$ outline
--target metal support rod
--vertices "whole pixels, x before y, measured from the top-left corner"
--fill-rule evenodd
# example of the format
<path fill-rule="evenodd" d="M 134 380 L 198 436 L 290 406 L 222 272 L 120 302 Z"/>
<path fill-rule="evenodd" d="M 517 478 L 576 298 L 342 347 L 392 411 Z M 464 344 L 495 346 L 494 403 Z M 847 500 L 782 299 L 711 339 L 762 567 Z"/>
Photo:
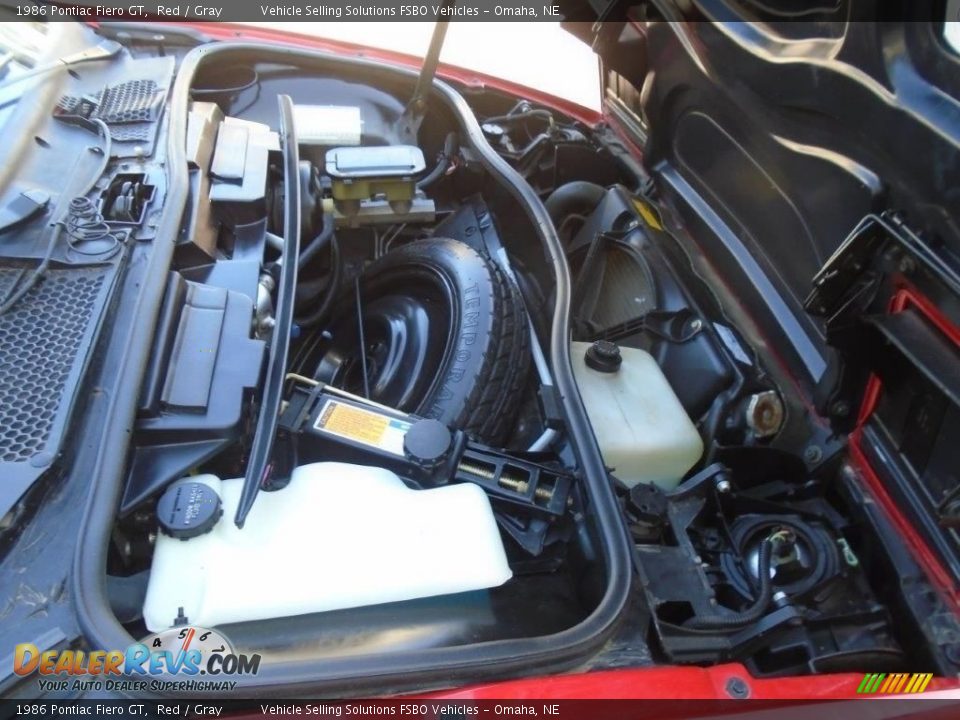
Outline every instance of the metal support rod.
<path fill-rule="evenodd" d="M 355 296 L 357 315 L 359 346 L 363 379 L 364 397 L 370 399 L 370 392 L 366 351 L 367 352 L 365 337 L 362 304 L 360 285 L 360 278 L 358 274 L 355 280 Z"/>
<path fill-rule="evenodd" d="M 415 144 L 420 125 L 423 119 L 427 104 L 427 99 L 429 95 L 439 62 L 440 55 L 450 21 L 436 21 L 430 43 L 411 98 L 399 120 L 398 130 L 404 137 L 405 142 Z M 444 0 L 442 7 L 449 7 L 454 4 L 454 0 Z"/>

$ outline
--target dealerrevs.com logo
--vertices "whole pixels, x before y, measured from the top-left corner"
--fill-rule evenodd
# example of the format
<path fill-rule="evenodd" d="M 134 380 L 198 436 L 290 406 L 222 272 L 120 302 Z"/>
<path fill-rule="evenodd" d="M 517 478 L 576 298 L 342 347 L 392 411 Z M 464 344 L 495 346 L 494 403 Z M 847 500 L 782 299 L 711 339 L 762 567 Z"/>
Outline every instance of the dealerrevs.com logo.
<path fill-rule="evenodd" d="M 30 642 L 15 646 L 13 672 L 22 677 L 37 673 L 42 691 L 67 690 L 83 691 L 104 690 L 135 692 L 231 691 L 236 687 L 236 681 L 226 679 L 233 676 L 258 674 L 261 658 L 259 654 L 237 654 L 226 637 L 217 631 L 198 627 L 185 626 L 167 630 L 149 637 L 122 650 L 95 651 L 67 650 L 42 652 Z"/>

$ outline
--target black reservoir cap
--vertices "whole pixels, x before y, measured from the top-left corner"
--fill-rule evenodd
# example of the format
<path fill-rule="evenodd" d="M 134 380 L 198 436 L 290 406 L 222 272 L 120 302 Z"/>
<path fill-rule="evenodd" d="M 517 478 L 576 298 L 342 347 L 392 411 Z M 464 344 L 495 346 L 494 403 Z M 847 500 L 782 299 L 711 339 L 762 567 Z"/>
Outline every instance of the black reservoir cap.
<path fill-rule="evenodd" d="M 161 497 L 157 506 L 157 515 L 160 527 L 165 534 L 178 539 L 185 540 L 202 535 L 213 529 L 223 513 L 220 497 L 213 489 L 203 483 L 190 481 L 172 485 Z"/>
<path fill-rule="evenodd" d="M 613 373 L 619 370 L 622 362 L 622 357 L 619 347 L 614 343 L 603 340 L 597 340 L 587 350 L 585 354 L 585 362 L 587 366 L 599 372 L 609 373 Z"/>

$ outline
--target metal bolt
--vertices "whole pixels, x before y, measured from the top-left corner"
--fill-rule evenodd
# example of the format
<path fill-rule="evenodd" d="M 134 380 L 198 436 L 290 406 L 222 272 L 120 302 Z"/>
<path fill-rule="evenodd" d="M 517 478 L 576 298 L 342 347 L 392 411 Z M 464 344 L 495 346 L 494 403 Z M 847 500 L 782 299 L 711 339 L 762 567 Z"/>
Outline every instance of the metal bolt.
<path fill-rule="evenodd" d="M 750 694 L 748 686 L 744 680 L 738 677 L 731 677 L 726 684 L 726 691 L 731 698 L 738 699 L 743 699 L 748 698 Z"/>
<path fill-rule="evenodd" d="M 690 323 L 690 328 L 692 332 L 699 332 L 702 328 L 703 324 L 701 319 L 695 317 Z"/>
<path fill-rule="evenodd" d="M 724 494 L 729 493 L 731 489 L 731 485 L 729 481 L 725 479 L 721 479 L 716 482 L 716 489 L 719 493 Z"/>
<path fill-rule="evenodd" d="M 908 256 L 901 257 L 899 264 L 899 270 L 904 274 L 909 274 L 913 273 L 916 269 L 916 263 L 912 257 Z"/>
<path fill-rule="evenodd" d="M 830 412 L 834 415 L 840 417 L 846 417 L 850 412 L 850 406 L 848 402 L 840 400 L 833 403 L 830 407 Z"/>
<path fill-rule="evenodd" d="M 819 446 L 815 445 L 809 445 L 804 451 L 803 456 L 805 461 L 809 464 L 815 464 L 822 460 L 823 454 Z"/>

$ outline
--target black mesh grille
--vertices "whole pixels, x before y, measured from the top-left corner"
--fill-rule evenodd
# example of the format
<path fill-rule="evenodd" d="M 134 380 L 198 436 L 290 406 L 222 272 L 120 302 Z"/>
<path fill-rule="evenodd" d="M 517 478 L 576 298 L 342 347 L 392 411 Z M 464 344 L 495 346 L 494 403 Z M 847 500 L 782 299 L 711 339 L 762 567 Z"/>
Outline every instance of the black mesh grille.
<path fill-rule="evenodd" d="M 71 93 L 60 98 L 53 115 L 58 121 L 82 127 L 97 136 L 103 128 L 97 128 L 92 120 L 101 120 L 107 124 L 113 144 L 112 155 L 118 158 L 153 154 L 160 126 L 160 120 L 172 80 L 175 63 L 173 55 L 164 57 L 142 58 L 125 57 L 110 65 L 111 76 L 131 79 L 105 86 L 96 80 L 95 74 L 86 74 L 73 78 L 68 84 L 72 89 Z M 74 152 L 76 147 L 64 145 L 64 151 Z"/>
<path fill-rule="evenodd" d="M 164 93 L 153 80 L 135 80 L 108 87 L 103 93 L 95 115 L 108 123 L 122 123 L 152 121 L 156 120 L 164 98 Z"/>
<path fill-rule="evenodd" d="M 121 125 L 110 125 L 109 130 L 112 139 L 117 142 L 148 142 L 152 137 L 154 132 L 152 123 L 130 123 Z"/>
<path fill-rule="evenodd" d="M 103 296 L 104 284 L 109 271 L 106 267 L 49 269 L 42 281 L 24 296 L 11 310 L 0 316 L 0 462 L 24 462 L 46 448 L 66 389 L 66 384 L 86 342 L 88 327 Z M 6 297 L 8 291 L 32 273 L 33 267 L 0 267 L 0 298 Z"/>

